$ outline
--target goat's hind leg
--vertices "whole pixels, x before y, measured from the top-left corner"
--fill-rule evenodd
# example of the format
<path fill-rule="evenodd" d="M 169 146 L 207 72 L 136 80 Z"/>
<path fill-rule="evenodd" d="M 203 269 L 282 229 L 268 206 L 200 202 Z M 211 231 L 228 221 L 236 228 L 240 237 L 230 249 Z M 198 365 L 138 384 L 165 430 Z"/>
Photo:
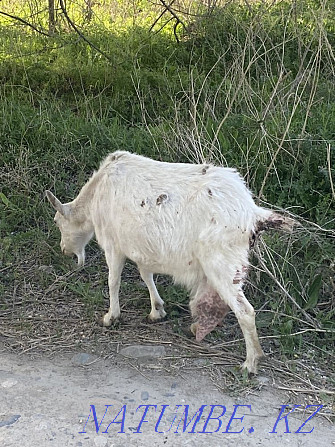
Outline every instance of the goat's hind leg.
<path fill-rule="evenodd" d="M 245 339 L 246 347 L 246 359 L 242 366 L 243 370 L 245 367 L 251 373 L 257 373 L 257 366 L 259 358 L 263 357 L 263 352 L 259 342 L 255 322 L 255 314 L 254 309 L 248 301 L 243 293 L 241 285 L 242 281 L 241 273 L 245 267 L 241 264 L 238 270 L 235 266 L 228 265 L 226 261 L 222 256 L 218 255 L 201 263 L 210 284 L 234 313 L 237 318 Z"/>
<path fill-rule="evenodd" d="M 246 359 L 242 366 L 242 370 L 247 368 L 248 372 L 256 374 L 259 359 L 264 356 L 264 354 L 260 345 L 255 323 L 255 314 L 254 309 L 247 299 L 242 291 L 240 291 L 237 296 L 233 297 L 233 301 L 235 297 L 235 308 L 234 312 L 237 317 L 246 342 L 246 353 L 247 351 Z"/>

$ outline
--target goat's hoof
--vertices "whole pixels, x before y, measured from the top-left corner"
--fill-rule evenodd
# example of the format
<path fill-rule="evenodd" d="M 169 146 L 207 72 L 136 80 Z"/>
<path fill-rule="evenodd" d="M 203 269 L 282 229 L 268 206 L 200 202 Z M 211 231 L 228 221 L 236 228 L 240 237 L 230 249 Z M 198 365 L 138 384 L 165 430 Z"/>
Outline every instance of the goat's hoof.
<path fill-rule="evenodd" d="M 246 370 L 249 374 L 253 374 L 256 375 L 259 362 L 259 360 L 265 356 L 260 346 L 259 347 L 254 355 L 254 356 L 247 358 L 245 361 L 241 366 L 242 370 Z"/>
<path fill-rule="evenodd" d="M 98 324 L 103 327 L 109 327 L 113 325 L 118 324 L 120 321 L 120 317 L 116 318 L 112 317 L 113 318 L 108 319 L 106 315 L 105 315 L 98 319 Z"/>
<path fill-rule="evenodd" d="M 159 322 L 164 320 L 166 316 L 166 313 L 163 308 L 159 309 L 155 309 L 157 310 L 153 313 L 151 312 L 146 318 L 147 321 L 153 323 Z"/>
<path fill-rule="evenodd" d="M 258 361 L 249 362 L 246 360 L 241 366 L 242 372 L 247 371 L 248 374 L 251 375 L 257 375 L 258 371 Z"/>
<path fill-rule="evenodd" d="M 240 366 L 240 370 L 242 374 L 242 376 L 246 379 L 248 379 L 253 377 L 257 375 L 257 368 L 254 368 L 250 369 L 243 364 Z"/>
<path fill-rule="evenodd" d="M 164 309 L 162 307 L 160 310 L 159 308 L 160 318 L 163 319 L 167 316 L 165 315 L 167 315 Z"/>
<path fill-rule="evenodd" d="M 179 329 L 182 335 L 186 337 L 187 339 L 194 340 L 194 335 L 192 331 L 190 326 L 186 326 L 188 327 L 182 327 Z"/>
<path fill-rule="evenodd" d="M 197 326 L 198 328 L 198 323 L 192 323 L 190 327 L 190 330 L 194 337 L 195 335 L 196 337 Z"/>
<path fill-rule="evenodd" d="M 153 318 L 150 314 L 146 316 L 146 320 L 147 322 L 152 324 L 161 322 L 165 320 L 167 318 L 164 316 L 165 317 L 161 316 Z"/>

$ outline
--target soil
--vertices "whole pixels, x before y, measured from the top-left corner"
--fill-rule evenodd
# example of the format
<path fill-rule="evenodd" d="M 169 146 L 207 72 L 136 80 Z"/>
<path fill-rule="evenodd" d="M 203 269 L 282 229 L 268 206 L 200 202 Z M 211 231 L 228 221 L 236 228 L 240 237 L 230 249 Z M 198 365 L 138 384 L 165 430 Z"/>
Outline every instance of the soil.
<path fill-rule="evenodd" d="M 184 364 L 173 362 L 176 350 L 173 346 L 146 343 L 123 348 L 109 357 L 100 357 L 90 352 L 79 352 L 52 354 L 50 359 L 46 354 L 32 355 L 10 353 L 1 343 L 0 384 L 0 443 L 1 447 L 74 446 L 119 447 L 124 446 L 201 446 L 205 445 L 218 446 L 281 446 L 327 447 L 335 445 L 335 430 L 325 406 L 301 428 L 303 423 L 318 407 L 306 407 L 310 405 L 318 405 L 318 395 L 312 394 L 294 393 L 279 389 L 275 375 L 264 373 L 253 380 L 252 385 L 233 389 L 226 379 L 226 375 L 219 375 L 222 365 L 213 372 L 213 366 L 204 358 L 194 358 Z M 287 418 L 278 419 L 284 404 L 287 412 L 300 404 Z"/>
<path fill-rule="evenodd" d="M 151 325 L 145 318 L 149 309 L 147 290 L 131 264 L 123 273 L 121 300 L 122 320 L 109 328 L 102 328 L 97 324 L 109 301 L 101 302 L 101 271 L 106 268 L 102 259 L 100 270 L 95 267 L 101 257 L 100 252 L 91 257 L 91 263 L 81 272 L 74 271 L 61 276 L 49 266 L 36 267 L 32 261 L 13 266 L 13 278 L 24 278 L 17 283 L 6 285 L 0 319 L 0 447 L 73 446 L 77 447 L 166 446 L 261 446 L 324 447 L 335 446 L 334 413 L 334 367 L 331 349 L 327 352 L 315 346 L 308 330 L 304 330 L 304 347 L 283 357 L 278 341 L 258 317 L 260 339 L 266 357 L 261 361 L 258 377 L 244 377 L 239 368 L 245 357 L 245 344 L 234 315 L 227 315 L 223 327 L 214 331 L 198 344 L 188 329 L 192 323 L 186 297 L 184 306 L 179 292 L 177 299 L 165 278 L 157 278 L 164 289 L 169 319 Z M 46 286 L 41 288 L 36 277 L 36 271 L 45 276 Z M 318 409 L 318 413 L 301 428 L 302 423 Z M 68 284 L 77 285 L 73 294 Z M 294 409 L 285 419 L 283 409 L 287 412 Z"/>

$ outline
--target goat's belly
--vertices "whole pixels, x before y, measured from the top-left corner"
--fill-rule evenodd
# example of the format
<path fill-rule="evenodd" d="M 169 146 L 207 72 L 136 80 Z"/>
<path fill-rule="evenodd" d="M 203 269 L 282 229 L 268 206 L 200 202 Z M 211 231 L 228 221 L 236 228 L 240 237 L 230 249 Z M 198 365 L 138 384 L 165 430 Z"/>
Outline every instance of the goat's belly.
<path fill-rule="evenodd" d="M 143 259 L 138 260 L 131 258 L 134 262 L 136 262 L 139 268 L 143 268 L 157 274 L 165 274 L 173 277 L 176 282 L 185 286 L 191 288 L 203 278 L 203 272 L 199 262 L 195 257 L 190 256 L 185 258 L 181 258 L 166 259 L 164 263 L 160 260 L 153 261 L 152 259 L 145 260 Z"/>

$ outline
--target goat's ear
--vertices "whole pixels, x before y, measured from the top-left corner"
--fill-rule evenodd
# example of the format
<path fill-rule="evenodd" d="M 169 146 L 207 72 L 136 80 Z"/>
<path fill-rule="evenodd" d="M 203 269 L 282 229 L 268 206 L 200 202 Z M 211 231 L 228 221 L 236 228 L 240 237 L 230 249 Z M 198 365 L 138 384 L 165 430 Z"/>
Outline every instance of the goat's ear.
<path fill-rule="evenodd" d="M 47 190 L 46 189 L 45 194 L 46 196 L 49 201 L 55 210 L 57 211 L 64 216 L 65 216 L 69 213 L 68 212 L 66 205 L 64 205 L 55 197 L 51 191 Z"/>

